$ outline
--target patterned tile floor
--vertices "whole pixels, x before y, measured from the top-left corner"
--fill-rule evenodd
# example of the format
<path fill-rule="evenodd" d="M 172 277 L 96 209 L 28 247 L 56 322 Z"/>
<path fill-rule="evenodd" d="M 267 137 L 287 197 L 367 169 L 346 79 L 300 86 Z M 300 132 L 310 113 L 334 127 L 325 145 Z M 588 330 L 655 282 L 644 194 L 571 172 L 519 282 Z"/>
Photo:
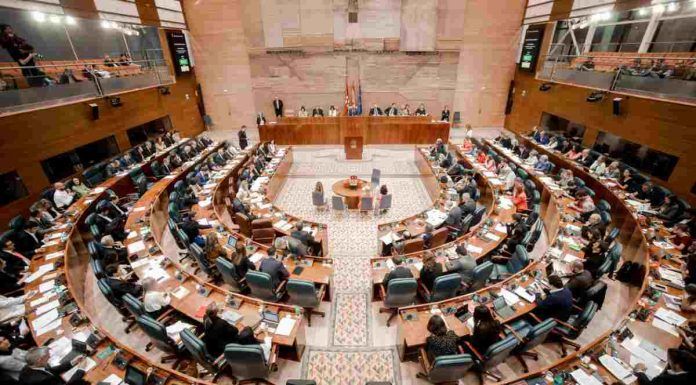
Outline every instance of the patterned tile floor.
<path fill-rule="evenodd" d="M 376 344 L 383 347 L 374 348 L 373 333 L 380 329 L 373 325 L 374 312 L 372 308 L 369 259 L 378 251 L 377 224 L 403 218 L 421 212 L 432 204 L 420 179 L 413 157 L 414 151 L 412 146 L 391 146 L 387 148 L 370 148 L 364 161 L 346 161 L 341 159 L 342 148 L 294 148 L 294 163 L 284 186 L 274 203 L 288 213 L 302 218 L 327 224 L 329 231 L 329 254 L 334 259 L 333 294 L 326 347 L 310 346 L 304 356 L 301 378 L 312 378 L 320 384 L 361 384 L 367 381 L 390 381 L 395 384 L 400 383 L 399 362 L 393 345 Z M 386 214 L 378 217 L 355 214 L 337 216 L 329 211 L 316 211 L 311 202 L 311 193 L 317 181 L 322 181 L 328 198 L 331 194 L 331 184 L 352 174 L 368 180 L 375 166 L 382 170 L 382 184 L 386 184 L 393 196 L 393 208 Z"/>

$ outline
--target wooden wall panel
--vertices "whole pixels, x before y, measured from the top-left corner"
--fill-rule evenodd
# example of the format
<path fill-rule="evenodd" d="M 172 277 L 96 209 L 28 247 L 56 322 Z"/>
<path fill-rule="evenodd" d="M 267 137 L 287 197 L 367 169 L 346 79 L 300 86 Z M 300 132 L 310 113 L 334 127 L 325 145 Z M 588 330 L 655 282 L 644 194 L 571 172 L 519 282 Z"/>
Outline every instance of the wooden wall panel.
<path fill-rule="evenodd" d="M 664 185 L 680 195 L 688 198 L 692 203 L 696 203 L 696 195 L 689 193 L 696 180 L 696 154 L 693 150 L 696 146 L 696 107 L 638 97 L 623 97 L 621 108 L 623 113 L 619 116 L 612 115 L 612 98 L 622 95 L 608 94 L 600 103 L 589 103 L 585 100 L 591 91 L 585 88 L 556 84 L 547 92 L 539 91 L 540 82 L 526 72 L 517 71 L 515 78 L 515 92 L 513 110 L 506 118 L 505 127 L 516 132 L 526 132 L 539 123 L 543 112 L 547 112 L 586 126 L 584 141 L 587 145 L 593 144 L 599 131 L 609 132 L 630 141 L 648 146 L 680 158 L 669 180 L 664 182 L 654 178 L 656 182 Z"/>
<path fill-rule="evenodd" d="M 170 95 L 161 95 L 157 88 L 153 88 L 125 93 L 120 95 L 123 106 L 117 108 L 111 107 L 106 99 L 92 100 L 99 106 L 100 120 L 92 121 L 89 102 L 78 103 L 9 116 L 0 118 L 0 173 L 17 170 L 29 192 L 29 196 L 9 204 L 0 208 L 0 228 L 5 228 L 8 219 L 20 212 L 24 212 L 37 198 L 39 193 L 48 186 L 49 182 L 42 169 L 40 161 L 83 145 L 115 134 L 121 151 L 129 147 L 126 131 L 131 128 L 166 116 L 170 117 L 173 128 L 179 130 L 183 136 L 193 136 L 205 130 L 197 104 L 195 75 L 191 74 L 177 78 L 177 83 L 170 87 Z"/>

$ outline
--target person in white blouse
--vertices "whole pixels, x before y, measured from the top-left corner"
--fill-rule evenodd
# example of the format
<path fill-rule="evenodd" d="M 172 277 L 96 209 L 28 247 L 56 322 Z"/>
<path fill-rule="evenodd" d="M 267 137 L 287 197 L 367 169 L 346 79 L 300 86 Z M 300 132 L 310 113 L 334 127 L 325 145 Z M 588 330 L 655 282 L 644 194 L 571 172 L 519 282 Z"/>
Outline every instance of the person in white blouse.
<path fill-rule="evenodd" d="M 305 107 L 303 106 L 301 106 L 299 111 L 298 113 L 298 117 L 308 117 L 309 115 Z"/>
<path fill-rule="evenodd" d="M 328 116 L 331 117 L 336 117 L 338 116 L 338 112 L 334 106 L 335 105 L 331 105 L 328 111 Z"/>
<path fill-rule="evenodd" d="M 168 306 L 171 300 L 170 294 L 167 292 L 162 292 L 155 290 L 156 282 L 153 278 L 147 278 L 142 282 L 143 292 L 144 290 L 143 304 L 146 312 L 153 314 L 160 312 L 162 308 Z"/>
<path fill-rule="evenodd" d="M 606 169 L 606 157 L 602 155 L 600 155 L 597 159 L 590 167 L 590 172 L 595 175 L 599 176 L 603 175 Z"/>
<path fill-rule="evenodd" d="M 245 202 L 250 198 L 250 192 L 248 184 L 248 181 L 244 180 L 243 179 L 240 183 L 239 188 L 237 192 L 236 197 L 242 201 Z"/>
<path fill-rule="evenodd" d="M 58 182 L 54 184 L 55 191 L 53 198 L 57 208 L 61 209 L 66 208 L 74 201 L 75 193 L 66 189 L 64 183 Z"/>
<path fill-rule="evenodd" d="M 535 165 L 538 161 L 538 152 L 534 150 L 533 149 L 530 153 L 529 157 L 525 160 L 525 163 L 531 165 Z"/>
<path fill-rule="evenodd" d="M 502 162 L 499 173 L 499 177 L 502 181 L 504 185 L 504 191 L 511 191 L 514 186 L 516 176 L 515 174 L 507 163 L 508 162 Z"/>

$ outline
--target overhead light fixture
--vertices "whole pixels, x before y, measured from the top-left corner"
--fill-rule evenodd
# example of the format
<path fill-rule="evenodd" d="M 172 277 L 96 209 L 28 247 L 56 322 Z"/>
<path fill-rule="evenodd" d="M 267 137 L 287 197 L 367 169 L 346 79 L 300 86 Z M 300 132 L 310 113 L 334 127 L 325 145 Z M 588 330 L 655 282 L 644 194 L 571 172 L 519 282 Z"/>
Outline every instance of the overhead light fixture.
<path fill-rule="evenodd" d="M 638 14 L 641 16 L 645 16 L 649 14 L 649 10 L 646 8 L 642 8 L 638 9 Z"/>
<path fill-rule="evenodd" d="M 601 101 L 603 99 L 605 92 L 601 91 L 593 91 L 586 99 L 587 102 L 591 102 L 592 103 Z"/>
<path fill-rule="evenodd" d="M 66 24 L 70 25 L 74 25 L 76 24 L 76 20 L 72 17 L 70 16 L 66 16 L 65 19 Z"/>
<path fill-rule="evenodd" d="M 117 28 L 119 27 L 118 23 L 117 23 L 113 21 L 110 23 L 112 28 Z"/>
<path fill-rule="evenodd" d="M 32 12 L 32 16 L 34 20 L 39 22 L 43 22 L 46 20 L 46 16 L 44 13 L 34 11 L 36 12 Z"/>
<path fill-rule="evenodd" d="M 49 21 L 55 24 L 59 24 L 61 22 L 61 18 L 57 15 L 53 15 L 49 16 Z"/>
<path fill-rule="evenodd" d="M 542 83 L 539 88 L 540 91 L 545 92 L 551 89 L 552 88 L 552 84 L 550 83 Z"/>
<path fill-rule="evenodd" d="M 111 28 L 111 23 L 107 20 L 102 20 L 101 23 L 101 27 L 105 28 L 106 29 Z"/>
<path fill-rule="evenodd" d="M 665 10 L 665 6 L 662 4 L 658 4 L 652 7 L 653 11 L 653 12 L 658 13 L 663 13 Z"/>
<path fill-rule="evenodd" d="M 678 10 L 679 8 L 679 4 L 677 3 L 669 3 L 667 6 L 667 12 L 674 12 Z"/>

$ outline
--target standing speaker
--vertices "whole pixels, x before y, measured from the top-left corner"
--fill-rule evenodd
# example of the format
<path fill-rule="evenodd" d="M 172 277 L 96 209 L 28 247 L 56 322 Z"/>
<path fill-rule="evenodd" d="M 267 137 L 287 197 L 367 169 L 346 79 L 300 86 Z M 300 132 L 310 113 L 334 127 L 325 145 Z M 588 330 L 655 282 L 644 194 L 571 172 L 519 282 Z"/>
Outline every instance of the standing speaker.
<path fill-rule="evenodd" d="M 94 120 L 98 120 L 99 118 L 99 108 L 98 104 L 94 103 L 89 104 L 89 105 L 91 109 L 92 119 Z"/>
<path fill-rule="evenodd" d="M 618 98 L 618 97 L 613 99 L 613 115 L 619 116 L 620 114 L 621 116 L 621 104 L 622 98 Z"/>

